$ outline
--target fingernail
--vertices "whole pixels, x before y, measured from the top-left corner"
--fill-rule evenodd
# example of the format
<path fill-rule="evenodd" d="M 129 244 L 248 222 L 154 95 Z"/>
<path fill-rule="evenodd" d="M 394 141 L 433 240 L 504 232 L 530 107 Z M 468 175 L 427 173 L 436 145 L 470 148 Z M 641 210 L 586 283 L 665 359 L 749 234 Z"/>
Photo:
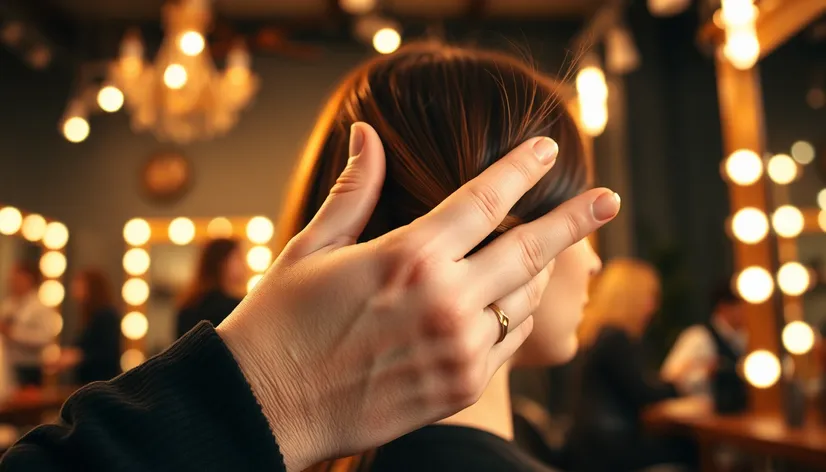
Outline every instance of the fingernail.
<path fill-rule="evenodd" d="M 616 192 L 605 192 L 595 200 L 592 205 L 592 213 L 595 219 L 601 222 L 614 217 L 619 211 L 621 204 L 621 198 Z"/>
<path fill-rule="evenodd" d="M 557 156 L 559 148 L 557 143 L 553 140 L 547 137 L 543 137 L 535 142 L 533 146 L 533 150 L 538 160 L 543 164 L 549 164 L 554 161 Z"/>
<path fill-rule="evenodd" d="M 349 146 L 349 153 L 350 157 L 356 156 L 360 154 L 362 150 L 364 143 L 364 133 L 361 129 L 361 127 L 354 123 L 351 127 L 350 141 Z"/>

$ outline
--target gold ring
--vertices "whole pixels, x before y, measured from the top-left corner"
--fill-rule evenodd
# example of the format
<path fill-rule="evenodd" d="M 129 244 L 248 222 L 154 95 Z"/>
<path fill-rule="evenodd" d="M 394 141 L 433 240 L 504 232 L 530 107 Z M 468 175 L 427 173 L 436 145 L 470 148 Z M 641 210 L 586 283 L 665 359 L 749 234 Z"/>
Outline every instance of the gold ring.
<path fill-rule="evenodd" d="M 508 333 L 509 319 L 505 313 L 499 306 L 492 302 L 488 307 L 493 311 L 496 316 L 501 328 L 499 337 L 495 344 L 501 343 L 505 338 Z"/>

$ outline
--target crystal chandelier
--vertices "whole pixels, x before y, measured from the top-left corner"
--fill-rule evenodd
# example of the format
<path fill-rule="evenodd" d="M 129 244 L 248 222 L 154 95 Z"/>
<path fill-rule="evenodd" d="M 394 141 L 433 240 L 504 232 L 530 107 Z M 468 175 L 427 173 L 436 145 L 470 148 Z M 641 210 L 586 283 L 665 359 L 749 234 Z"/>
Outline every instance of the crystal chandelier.
<path fill-rule="evenodd" d="M 258 78 L 250 70 L 250 56 L 243 43 L 239 42 L 232 47 L 227 57 L 225 71 L 218 71 L 206 49 L 205 32 L 211 20 L 209 0 L 182 0 L 165 4 L 162 12 L 165 34 L 162 44 L 153 63 L 144 62 L 144 47 L 138 32 L 127 33 L 121 44 L 120 56 L 109 70 L 109 81 L 124 93 L 126 105 L 130 113 L 133 129 L 138 132 L 150 131 L 161 140 L 181 143 L 212 138 L 226 133 L 237 123 L 240 112 L 250 101 L 258 89 Z"/>

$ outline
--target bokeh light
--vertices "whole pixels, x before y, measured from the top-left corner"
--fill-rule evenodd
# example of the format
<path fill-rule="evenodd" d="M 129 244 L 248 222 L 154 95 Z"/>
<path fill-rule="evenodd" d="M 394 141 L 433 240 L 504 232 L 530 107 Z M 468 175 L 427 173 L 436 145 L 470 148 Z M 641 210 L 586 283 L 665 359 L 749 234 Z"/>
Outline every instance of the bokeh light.
<path fill-rule="evenodd" d="M 134 368 L 138 366 L 143 363 L 146 359 L 145 355 L 140 350 L 134 349 L 129 349 L 121 355 L 120 363 L 121 369 L 125 372 Z"/>
<path fill-rule="evenodd" d="M 21 212 L 17 209 L 13 207 L 5 207 L 0 210 L 0 234 L 9 235 L 15 234 L 21 227 L 23 218 Z"/>
<path fill-rule="evenodd" d="M 195 236 L 195 225 L 191 219 L 183 217 L 173 219 L 169 225 L 168 234 L 170 241 L 177 245 L 186 245 L 192 242 Z"/>
<path fill-rule="evenodd" d="M 804 218 L 802 213 L 797 207 L 790 205 L 784 205 L 777 209 L 772 216 L 772 225 L 776 233 L 780 236 L 786 238 L 793 238 L 798 236 L 802 231 L 804 227 Z"/>
<path fill-rule="evenodd" d="M 146 220 L 139 218 L 135 218 L 126 223 L 123 233 L 125 241 L 130 245 L 135 246 L 141 246 L 147 243 L 151 236 L 151 229 L 149 224 Z"/>
<path fill-rule="evenodd" d="M 23 218 L 22 222 L 21 231 L 23 237 L 29 241 L 34 242 L 40 241 L 45 234 L 47 225 L 46 221 L 40 214 L 30 214 Z"/>
<path fill-rule="evenodd" d="M 132 306 L 139 306 L 145 303 L 149 296 L 150 290 L 146 281 L 139 278 L 131 278 L 125 282 L 122 288 L 122 297 L 126 303 Z"/>
<path fill-rule="evenodd" d="M 746 149 L 741 149 L 732 153 L 725 161 L 725 172 L 728 178 L 735 184 L 744 186 L 753 184 L 759 180 L 762 175 L 763 169 L 763 163 L 759 156 L 753 151 Z"/>
<path fill-rule="evenodd" d="M 150 266 L 150 257 L 148 252 L 142 248 L 132 248 L 125 253 L 122 261 L 124 269 L 129 276 L 140 276 L 146 273 Z"/>
<path fill-rule="evenodd" d="M 247 238 L 253 243 L 259 245 L 268 243 L 274 235 L 274 227 L 272 221 L 268 218 L 262 216 L 258 216 L 251 219 L 248 223 L 246 229 Z"/>
<path fill-rule="evenodd" d="M 774 282 L 772 277 L 766 269 L 758 266 L 752 266 L 743 270 L 736 278 L 736 284 L 737 291 L 744 300 L 750 303 L 757 304 L 762 303 L 769 299 L 773 292 L 774 288 Z"/>
<path fill-rule="evenodd" d="M 798 165 L 790 156 L 783 154 L 777 154 L 769 159 L 767 166 L 767 172 L 771 180 L 777 184 L 784 185 L 791 183 L 798 175 Z"/>
<path fill-rule="evenodd" d="M 42 242 L 47 249 L 57 250 L 62 249 L 68 243 L 69 235 L 68 228 L 62 223 L 54 221 L 47 224 Z"/>
<path fill-rule="evenodd" d="M 121 332 L 127 339 L 136 340 L 143 338 L 146 334 L 148 330 L 148 321 L 146 317 L 143 313 L 137 311 L 133 311 L 124 316 L 121 322 Z"/>
<path fill-rule="evenodd" d="M 67 266 L 67 261 L 65 255 L 57 251 L 48 251 L 41 256 L 39 264 L 41 273 L 47 278 L 57 278 L 63 275 Z"/>
<path fill-rule="evenodd" d="M 757 350 L 750 353 L 746 358 L 744 362 L 744 373 L 747 380 L 750 384 L 757 388 L 763 389 L 771 387 L 779 380 L 781 373 L 781 366 L 777 357 L 772 353 L 766 350 Z"/>
<path fill-rule="evenodd" d="M 799 296 L 806 292 L 810 284 L 810 274 L 808 269 L 798 262 L 787 262 L 780 267 L 777 274 L 778 284 L 781 291 L 787 295 L 794 296 Z"/>
<path fill-rule="evenodd" d="M 255 272 L 265 272 L 272 262 L 272 252 L 267 246 L 255 246 L 248 251 L 246 260 L 249 267 Z"/>
<path fill-rule="evenodd" d="M 732 232 L 737 239 L 742 242 L 748 244 L 754 244 L 763 240 L 768 233 L 769 227 L 768 219 L 765 213 L 758 209 L 753 207 L 747 207 L 739 210 L 732 218 Z"/>
<path fill-rule="evenodd" d="M 38 291 L 38 297 L 41 303 L 46 306 L 52 308 L 59 306 L 63 302 L 65 295 L 65 290 L 63 285 L 57 280 L 46 280 L 41 285 Z"/>
<path fill-rule="evenodd" d="M 815 157 L 815 149 L 809 142 L 803 141 L 796 141 L 791 148 L 791 155 L 794 159 L 794 160 L 803 165 L 811 163 Z"/>
<path fill-rule="evenodd" d="M 233 236 L 233 226 L 229 219 L 222 217 L 213 218 L 208 224 L 207 231 L 208 236 L 213 239 L 222 238 L 229 238 Z"/>
<path fill-rule="evenodd" d="M 790 354 L 801 355 L 808 353 L 814 345 L 815 339 L 815 335 L 813 330 L 807 323 L 800 321 L 792 321 L 786 325 L 782 332 L 782 341 L 785 348 Z"/>

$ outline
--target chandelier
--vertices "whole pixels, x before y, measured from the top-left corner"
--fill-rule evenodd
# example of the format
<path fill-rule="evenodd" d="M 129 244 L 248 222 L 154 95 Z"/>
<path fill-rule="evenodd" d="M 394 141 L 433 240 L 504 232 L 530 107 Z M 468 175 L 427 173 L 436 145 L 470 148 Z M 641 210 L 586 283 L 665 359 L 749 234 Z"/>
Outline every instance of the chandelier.
<path fill-rule="evenodd" d="M 250 55 L 240 40 L 228 52 L 225 71 L 219 71 L 206 49 L 205 32 L 211 20 L 210 0 L 180 0 L 164 5 L 162 15 L 165 36 L 153 63 L 144 61 L 144 45 L 138 32 L 128 32 L 122 42 L 119 57 L 108 70 L 108 81 L 123 92 L 126 106 L 131 115 L 132 128 L 137 132 L 151 131 L 159 140 L 182 143 L 208 139 L 225 134 L 237 123 L 240 111 L 248 104 L 257 91 L 259 79 L 250 71 Z"/>

